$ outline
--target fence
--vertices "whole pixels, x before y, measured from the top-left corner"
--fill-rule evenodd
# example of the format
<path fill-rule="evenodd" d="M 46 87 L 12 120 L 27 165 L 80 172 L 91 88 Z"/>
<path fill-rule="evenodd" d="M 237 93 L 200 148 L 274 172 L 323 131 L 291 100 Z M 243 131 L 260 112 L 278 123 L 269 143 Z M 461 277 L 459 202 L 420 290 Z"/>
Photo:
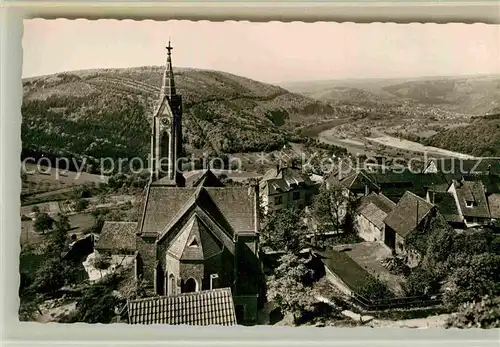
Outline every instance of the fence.
<path fill-rule="evenodd" d="M 370 300 L 365 298 L 359 294 L 353 293 L 351 296 L 351 301 L 367 311 L 379 311 L 388 309 L 403 308 L 418 308 L 435 306 L 441 304 L 441 295 L 435 295 L 431 296 L 427 295 L 407 297 L 393 298 L 388 299 Z"/>

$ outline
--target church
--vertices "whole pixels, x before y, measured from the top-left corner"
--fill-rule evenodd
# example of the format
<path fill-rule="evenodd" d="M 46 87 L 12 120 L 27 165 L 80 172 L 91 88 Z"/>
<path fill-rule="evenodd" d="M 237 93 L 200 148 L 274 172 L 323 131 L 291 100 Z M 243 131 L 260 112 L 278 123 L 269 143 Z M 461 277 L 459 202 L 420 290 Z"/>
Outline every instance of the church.
<path fill-rule="evenodd" d="M 246 187 L 225 187 L 209 168 L 196 172 L 182 172 L 179 160 L 183 154 L 182 125 L 182 97 L 176 90 L 171 54 L 172 48 L 169 42 L 167 49 L 167 58 L 159 100 L 153 115 L 151 137 L 151 179 L 147 187 L 141 208 L 142 214 L 137 223 L 106 222 L 96 245 L 96 251 L 109 253 L 126 252 L 134 254 L 135 277 L 146 280 L 152 293 L 158 296 L 166 297 L 213 290 L 228 289 L 232 297 L 238 322 L 252 323 L 256 318 L 258 301 L 262 277 L 259 256 L 259 189 L 257 184 Z"/>

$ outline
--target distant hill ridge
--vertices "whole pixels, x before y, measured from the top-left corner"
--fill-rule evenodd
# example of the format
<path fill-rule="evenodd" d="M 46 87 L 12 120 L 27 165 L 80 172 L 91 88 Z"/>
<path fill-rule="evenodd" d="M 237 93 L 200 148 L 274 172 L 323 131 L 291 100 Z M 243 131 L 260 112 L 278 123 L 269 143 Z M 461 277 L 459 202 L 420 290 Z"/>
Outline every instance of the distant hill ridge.
<path fill-rule="evenodd" d="M 340 100 L 346 99 L 351 102 L 361 104 L 366 103 L 373 104 L 402 102 L 408 100 L 415 102 L 473 115 L 483 115 L 493 107 L 500 105 L 500 74 L 488 75 L 408 78 L 384 79 L 386 78 L 321 81 L 282 83 L 283 87 L 295 92 L 301 93 L 318 100 L 336 103 Z M 349 88 L 352 95 L 355 89 L 357 94 L 354 98 L 343 96 L 339 91 L 339 87 Z"/>
<path fill-rule="evenodd" d="M 158 98 L 163 70 L 163 66 L 147 66 L 138 68 L 81 70 L 23 79 L 24 92 L 22 136 L 23 148 L 35 151 L 45 151 L 50 153 L 82 155 L 96 158 L 107 157 L 118 157 L 147 156 L 149 149 L 150 117 Z M 283 88 L 224 72 L 186 68 L 174 68 L 177 91 L 183 95 L 185 146 L 190 153 L 197 150 L 213 153 L 231 153 L 277 149 L 296 137 L 298 127 L 345 115 L 345 110 L 299 94 L 292 93 Z"/>

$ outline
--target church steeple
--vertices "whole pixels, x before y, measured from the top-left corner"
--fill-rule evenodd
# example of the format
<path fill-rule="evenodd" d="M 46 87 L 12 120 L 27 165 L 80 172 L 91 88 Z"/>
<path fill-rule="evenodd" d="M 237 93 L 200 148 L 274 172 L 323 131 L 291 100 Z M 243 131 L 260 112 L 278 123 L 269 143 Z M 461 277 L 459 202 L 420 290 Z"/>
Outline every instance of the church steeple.
<path fill-rule="evenodd" d="M 170 185 L 183 186 L 184 182 L 179 159 L 183 155 L 182 144 L 182 97 L 176 93 L 174 74 L 172 64 L 171 52 L 173 49 L 169 41 L 167 48 L 167 59 L 164 70 L 160 94 L 159 103 L 155 111 L 152 128 L 151 145 L 151 149 L 152 167 L 151 171 L 152 181 L 165 177 L 162 182 Z"/>
<path fill-rule="evenodd" d="M 164 71 L 162 84 L 161 91 L 160 100 L 162 100 L 165 95 L 171 96 L 176 94 L 174 74 L 172 66 L 171 52 L 173 49 L 169 40 L 167 48 L 166 46 L 167 52 L 167 59 Z"/>

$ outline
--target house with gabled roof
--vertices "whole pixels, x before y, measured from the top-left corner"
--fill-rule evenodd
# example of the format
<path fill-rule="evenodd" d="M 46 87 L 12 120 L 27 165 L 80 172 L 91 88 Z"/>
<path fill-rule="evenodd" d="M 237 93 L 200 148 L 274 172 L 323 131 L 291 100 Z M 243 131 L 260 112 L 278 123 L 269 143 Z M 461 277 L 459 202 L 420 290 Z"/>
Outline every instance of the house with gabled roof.
<path fill-rule="evenodd" d="M 476 225 L 487 224 L 491 219 L 485 188 L 484 184 L 480 181 L 467 181 L 462 179 L 461 181 L 454 180 L 447 191 L 452 194 L 455 200 L 459 216 L 461 217 L 466 226 L 472 226 Z"/>
<path fill-rule="evenodd" d="M 439 211 L 450 225 L 455 228 L 465 228 L 465 222 L 463 217 L 460 212 L 459 207 L 452 192 L 445 192 L 439 191 L 429 190 L 426 196 L 426 200 L 430 203 L 436 206 Z"/>
<path fill-rule="evenodd" d="M 381 193 L 373 193 L 361 198 L 357 209 L 354 216 L 354 227 L 360 237 L 366 241 L 383 241 L 385 228 L 384 220 L 387 216 L 394 208 L 396 204 Z"/>
<path fill-rule="evenodd" d="M 99 253 L 109 255 L 113 254 L 132 255 L 136 253 L 136 236 L 135 232 L 137 228 L 137 222 L 127 222 L 105 221 L 97 240 L 94 245 L 94 249 Z"/>
<path fill-rule="evenodd" d="M 457 158 L 433 158 L 428 161 L 425 166 L 424 173 L 441 173 L 455 175 L 482 175 L 487 174 L 500 175 L 500 158 L 475 158 L 471 159 Z"/>
<path fill-rule="evenodd" d="M 259 185 L 261 204 L 266 214 L 269 211 L 275 211 L 296 206 L 301 208 L 305 207 L 316 190 L 319 185 L 312 181 L 307 173 L 303 172 L 302 169 L 290 166 L 286 166 L 276 165 L 278 166 L 267 171 L 260 181 Z"/>
<path fill-rule="evenodd" d="M 396 202 L 403 196 L 406 191 L 410 191 L 419 196 L 425 198 L 428 189 L 433 189 L 437 191 L 446 191 L 450 183 L 446 176 L 440 173 L 418 173 L 414 172 L 409 169 L 403 169 L 385 169 L 381 171 L 371 171 L 364 169 L 360 169 L 351 174 L 340 179 L 336 176 L 333 176 L 327 181 L 332 182 L 338 182 L 348 189 L 354 196 L 359 197 L 368 195 L 373 192 L 382 193 L 392 201 Z"/>
<path fill-rule="evenodd" d="M 433 220 L 440 219 L 444 221 L 444 217 L 440 213 L 435 205 L 420 197 L 411 192 L 407 191 L 394 208 L 387 216 L 384 220 L 385 226 L 384 241 L 385 245 L 392 249 L 395 254 L 402 255 L 408 255 L 409 259 L 410 265 L 416 265 L 419 261 L 419 255 L 409 250 L 406 246 L 407 239 L 415 232 L 433 232 L 429 228 Z"/>

